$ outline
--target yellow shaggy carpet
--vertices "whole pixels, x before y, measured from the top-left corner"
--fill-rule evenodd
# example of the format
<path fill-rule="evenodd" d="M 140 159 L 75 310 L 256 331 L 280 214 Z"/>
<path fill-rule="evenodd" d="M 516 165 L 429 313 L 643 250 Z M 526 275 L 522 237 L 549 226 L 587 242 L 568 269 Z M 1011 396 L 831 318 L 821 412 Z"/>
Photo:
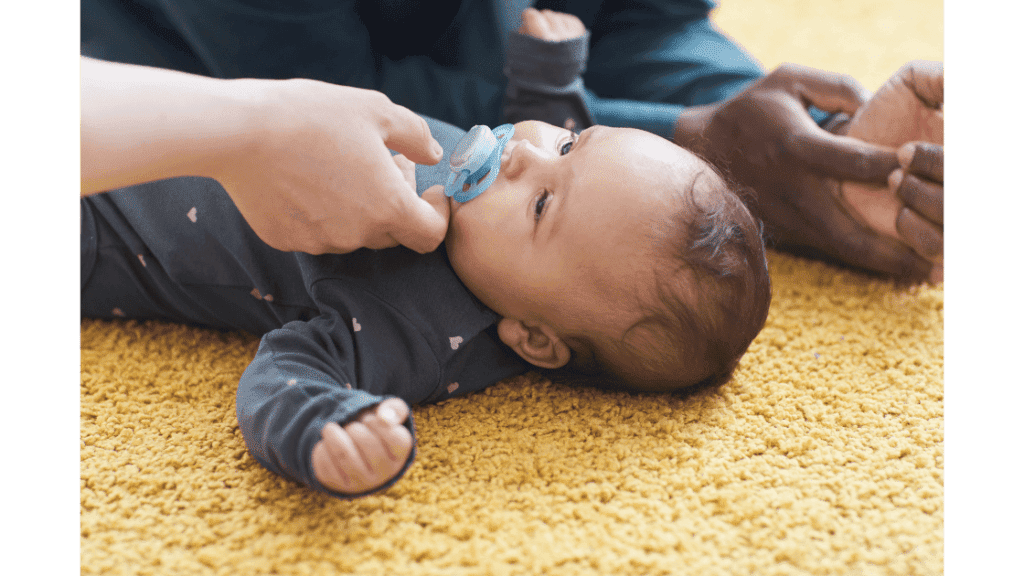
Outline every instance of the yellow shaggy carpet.
<path fill-rule="evenodd" d="M 347 503 L 307 491 L 264 470 L 246 453 L 234 414 L 235 384 L 257 347 L 256 338 L 162 323 L 81 321 L 81 562 L 83 574 L 291 575 L 334 574 L 689 574 L 941 574 L 943 557 L 943 287 L 901 287 L 827 265 L 771 253 L 774 301 L 766 329 L 754 342 L 733 379 L 719 390 L 688 396 L 626 394 L 558 386 L 527 374 L 470 397 L 414 409 L 419 434 L 419 457 L 404 479 L 383 494 Z M 717 22 L 770 67 L 786 60 L 849 72 L 874 90 L 907 59 L 942 59 L 942 6 L 938 1 L 821 3 L 805 1 L 723 0 Z"/>

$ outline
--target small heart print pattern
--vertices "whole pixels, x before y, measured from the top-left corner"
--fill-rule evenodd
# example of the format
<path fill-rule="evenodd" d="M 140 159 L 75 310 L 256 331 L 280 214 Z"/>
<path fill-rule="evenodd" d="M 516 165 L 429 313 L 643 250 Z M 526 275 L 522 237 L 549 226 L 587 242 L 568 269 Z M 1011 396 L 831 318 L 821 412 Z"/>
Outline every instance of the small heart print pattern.
<path fill-rule="evenodd" d="M 457 350 L 459 346 L 463 341 L 463 339 L 461 336 L 449 337 L 451 347 L 453 350 Z"/>
<path fill-rule="evenodd" d="M 453 393 L 458 389 L 459 385 L 457 382 L 452 382 L 447 386 L 447 390 L 449 394 Z"/>
<path fill-rule="evenodd" d="M 192 207 L 188 213 L 187 212 L 187 216 L 191 222 L 196 223 L 197 221 L 197 211 L 196 207 Z"/>
<path fill-rule="evenodd" d="M 353 326 L 353 330 L 356 332 L 360 331 L 362 327 L 358 322 L 356 318 L 352 319 Z"/>

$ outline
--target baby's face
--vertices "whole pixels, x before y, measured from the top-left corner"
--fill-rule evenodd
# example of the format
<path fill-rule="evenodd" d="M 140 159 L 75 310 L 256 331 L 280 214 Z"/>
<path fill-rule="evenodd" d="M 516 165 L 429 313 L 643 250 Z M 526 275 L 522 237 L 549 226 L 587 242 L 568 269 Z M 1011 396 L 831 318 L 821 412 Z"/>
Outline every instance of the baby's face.
<path fill-rule="evenodd" d="M 617 339 L 639 316 L 637 302 L 648 297 L 656 231 L 679 206 L 675 195 L 684 193 L 676 183 L 690 182 L 701 161 L 682 148 L 644 131 L 597 126 L 586 130 L 577 139 L 570 131 L 543 123 L 530 121 L 517 124 L 514 136 L 505 149 L 498 178 L 482 195 L 466 203 L 451 202 L 451 215 L 446 245 L 454 270 L 474 294 L 503 317 L 551 323 L 565 334 L 601 332 Z"/>

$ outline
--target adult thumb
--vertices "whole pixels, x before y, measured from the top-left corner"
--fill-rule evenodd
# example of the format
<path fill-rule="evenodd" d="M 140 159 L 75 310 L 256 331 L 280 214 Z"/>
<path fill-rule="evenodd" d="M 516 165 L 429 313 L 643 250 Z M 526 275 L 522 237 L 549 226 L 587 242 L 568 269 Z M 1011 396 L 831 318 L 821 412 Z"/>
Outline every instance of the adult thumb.
<path fill-rule="evenodd" d="M 384 130 L 383 139 L 388 148 L 403 155 L 417 164 L 435 165 L 443 158 L 443 147 L 433 138 L 428 124 L 424 119 L 403 106 L 393 104 L 385 111 L 388 116 L 383 124 Z"/>
<path fill-rule="evenodd" d="M 443 186 L 437 185 L 424 192 L 423 198 L 415 196 L 401 196 L 404 200 L 402 221 L 394 223 L 390 235 L 397 242 L 419 253 L 428 253 L 437 249 L 446 236 L 449 222 L 449 207 L 447 198 L 443 193 Z"/>

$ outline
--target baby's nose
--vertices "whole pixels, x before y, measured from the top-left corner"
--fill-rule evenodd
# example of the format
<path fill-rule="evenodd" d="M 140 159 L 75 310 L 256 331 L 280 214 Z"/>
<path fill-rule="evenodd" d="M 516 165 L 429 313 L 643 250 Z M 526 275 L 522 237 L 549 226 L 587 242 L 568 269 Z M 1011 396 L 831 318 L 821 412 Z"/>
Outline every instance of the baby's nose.
<path fill-rule="evenodd" d="M 503 155 L 507 155 L 507 160 L 503 159 L 502 173 L 509 179 L 515 179 L 522 175 L 523 171 L 532 164 L 543 159 L 543 153 L 526 139 L 510 141 L 505 150 Z"/>

